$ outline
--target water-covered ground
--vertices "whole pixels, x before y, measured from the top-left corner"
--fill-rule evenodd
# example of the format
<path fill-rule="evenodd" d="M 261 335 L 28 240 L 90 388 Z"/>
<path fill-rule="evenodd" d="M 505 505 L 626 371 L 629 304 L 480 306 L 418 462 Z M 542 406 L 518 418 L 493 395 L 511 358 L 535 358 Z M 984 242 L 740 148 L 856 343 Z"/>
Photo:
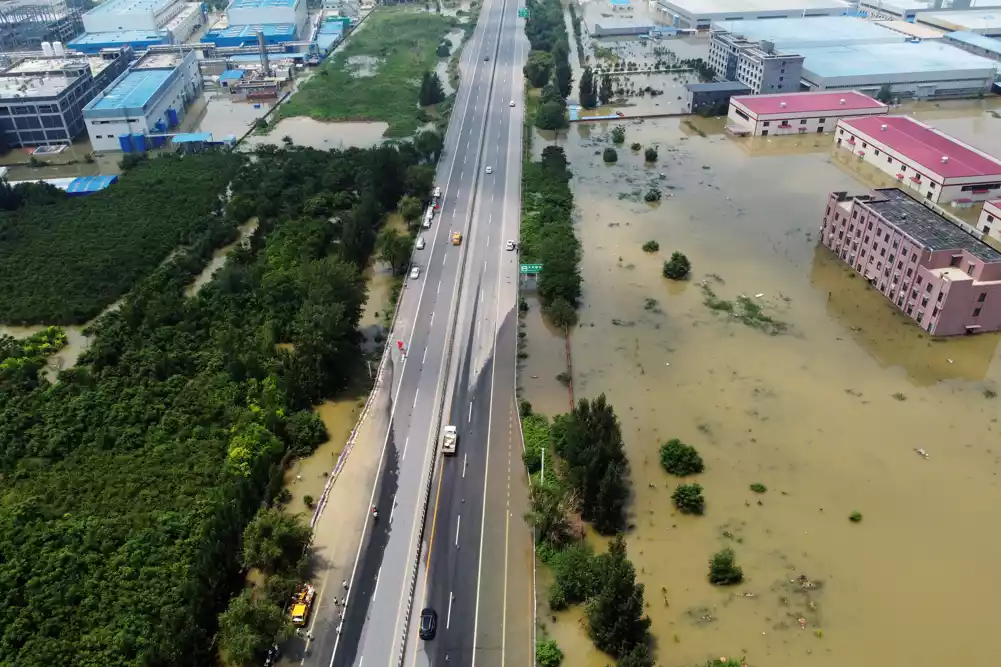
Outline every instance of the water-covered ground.
<path fill-rule="evenodd" d="M 907 664 L 916 667 L 974 663 L 1001 650 L 993 613 L 1001 539 L 993 529 L 1000 501 L 1001 444 L 998 440 L 1001 374 L 997 334 L 942 340 L 929 338 L 817 243 L 828 191 L 865 191 L 857 176 L 831 160 L 832 136 L 734 140 L 712 119 L 630 121 L 617 165 L 605 165 L 600 156 L 613 123 L 580 124 L 565 133 L 536 136 L 534 153 L 555 141 L 566 149 L 573 172 L 585 292 L 579 325 L 571 334 L 576 395 L 608 394 L 621 419 L 635 486 L 628 545 L 646 593 L 660 665 L 671 667 L 746 652 L 752 664 L 779 667 Z M 553 377 L 561 370 L 562 336 L 544 327 L 534 307 L 526 319 L 527 353 L 519 379 L 523 397 L 548 414 L 567 410 L 567 391 Z M 702 518 L 677 515 L 668 496 L 676 483 L 658 466 L 658 444 L 675 436 L 699 448 L 708 470 L 696 480 L 704 486 L 708 509 Z M 981 148 L 1001 154 L 1001 122 L 983 102 L 916 104 L 914 114 Z M 594 653 L 579 624 L 579 609 L 551 618 L 541 592 L 539 618 L 577 667 L 611 662 Z M 704 305 L 703 279 L 723 300 L 745 295 L 788 329 L 774 336 Z M 708 558 L 721 547 L 733 547 L 748 579 L 734 589 L 713 588 L 706 580 Z M 694 267 L 691 281 L 676 284 L 661 277 L 661 263 L 675 250 L 686 252 Z M 634 141 L 660 150 L 655 166 L 628 147 Z M 647 205 L 641 197 L 652 185 L 662 191 L 662 201 Z M 650 238 L 660 242 L 660 253 L 646 254 L 639 247 Z M 752 482 L 768 486 L 761 496 L 748 490 Z M 853 510 L 865 516 L 858 525 L 847 520 Z"/>

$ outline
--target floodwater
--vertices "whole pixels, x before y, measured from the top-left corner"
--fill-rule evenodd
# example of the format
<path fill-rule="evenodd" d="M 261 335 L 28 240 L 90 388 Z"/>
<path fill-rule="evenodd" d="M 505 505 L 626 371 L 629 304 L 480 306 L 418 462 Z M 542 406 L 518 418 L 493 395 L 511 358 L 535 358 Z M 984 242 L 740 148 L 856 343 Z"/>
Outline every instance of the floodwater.
<path fill-rule="evenodd" d="M 246 149 L 252 149 L 258 146 L 267 144 L 282 145 L 284 137 L 289 136 L 295 145 L 305 146 L 321 150 L 344 149 L 354 147 L 365 148 L 382 142 L 389 125 L 384 122 L 325 122 L 302 116 L 282 118 L 270 133 L 264 135 L 254 134 L 248 136 L 240 145 Z"/>
<path fill-rule="evenodd" d="M 618 164 L 604 165 L 600 155 L 613 122 L 576 126 L 558 137 L 539 135 L 533 145 L 535 154 L 553 139 L 565 148 L 571 164 L 583 253 L 584 296 L 579 325 L 571 334 L 576 397 L 606 393 L 621 419 L 634 487 L 627 545 L 645 591 L 659 663 L 668 667 L 705 662 L 707 658 L 746 654 L 751 664 L 779 667 L 904 664 L 925 667 L 979 662 L 1001 650 L 994 612 L 1001 539 L 993 529 L 1000 500 L 1001 443 L 997 443 L 1000 370 L 997 334 L 933 341 L 819 244 L 817 235 L 829 190 L 865 191 L 854 175 L 831 163 L 830 152 L 797 137 L 771 139 L 772 151 L 752 151 L 739 140 L 711 132 L 713 119 L 627 121 L 626 144 L 658 145 L 659 162 L 646 166 L 641 152 L 620 148 Z M 567 410 L 567 390 L 553 377 L 562 370 L 563 336 L 544 327 L 534 302 L 524 324 L 527 335 L 519 381 L 523 397 L 547 415 Z M 658 445 L 674 436 L 697 447 L 705 460 L 706 515 L 692 518 L 675 512 L 669 496 L 676 482 L 659 467 Z M 562 613 L 554 623 L 541 589 L 539 620 L 566 653 L 565 664 L 599 667 L 611 661 L 596 654 L 579 623 L 580 609 Z M 703 305 L 703 279 L 722 300 L 745 295 L 788 329 L 773 336 Z M 936 126 L 985 149 L 1000 139 L 998 120 L 984 112 L 936 120 Z M 715 588 L 706 581 L 709 557 L 722 547 L 733 547 L 747 580 L 735 588 Z M 677 284 L 660 277 L 661 264 L 675 249 L 685 252 L 693 264 L 692 280 Z M 639 196 L 653 185 L 662 190 L 662 201 L 649 205 Z M 639 246 L 651 238 L 661 243 L 657 254 L 643 253 Z M 752 482 L 768 486 L 764 495 L 750 492 Z M 847 520 L 854 510 L 864 515 L 860 524 Z"/>
<path fill-rule="evenodd" d="M 221 247 L 214 251 L 211 259 L 202 271 L 191 284 L 185 290 L 185 295 L 189 297 L 194 296 L 201 288 L 212 280 L 216 272 L 225 265 L 230 251 L 238 244 L 244 244 L 256 230 L 259 223 L 258 219 L 254 217 L 238 227 L 239 231 L 239 237 L 231 243 Z"/>

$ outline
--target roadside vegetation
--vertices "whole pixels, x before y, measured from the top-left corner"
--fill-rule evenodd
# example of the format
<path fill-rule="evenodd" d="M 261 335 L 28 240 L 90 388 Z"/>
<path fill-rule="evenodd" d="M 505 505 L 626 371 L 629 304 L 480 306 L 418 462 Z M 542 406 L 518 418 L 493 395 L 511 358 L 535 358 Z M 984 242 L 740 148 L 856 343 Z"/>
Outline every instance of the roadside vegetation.
<path fill-rule="evenodd" d="M 574 202 L 569 182 L 571 175 L 564 150 L 560 147 L 546 146 L 538 163 L 527 159 L 524 164 L 522 185 L 523 207 L 521 230 L 521 261 L 527 263 L 541 263 L 544 267 L 538 278 L 538 293 L 543 311 L 553 323 L 559 326 L 571 325 L 576 322 L 576 310 L 581 294 L 581 279 L 578 266 L 581 254 L 580 244 L 574 233 L 572 218 Z"/>
<path fill-rule="evenodd" d="M 71 198 L 51 186 L 11 187 L 4 184 L 0 197 L 0 237 L 3 249 L 0 253 L 0 321 L 12 324 L 76 324 L 86 322 L 122 296 L 138 280 L 150 274 L 177 246 L 188 246 L 189 255 L 208 259 L 213 249 L 237 236 L 235 220 L 220 215 L 226 183 L 235 175 L 242 159 L 232 154 L 212 153 L 182 157 L 171 155 L 144 161 L 127 172 L 110 188 L 83 198 Z"/>
<path fill-rule="evenodd" d="M 596 647 L 615 658 L 617 667 L 652 667 L 653 661 L 650 651 L 649 619 L 644 612 L 644 586 L 636 582 L 635 569 L 629 560 L 621 531 L 626 529 L 625 502 L 629 494 L 628 462 L 624 453 L 619 423 L 612 407 L 602 395 L 593 400 L 581 400 L 572 412 L 549 419 L 530 412 L 530 406 L 524 403 L 522 411 L 526 442 L 525 460 L 531 479 L 531 511 L 525 516 L 535 529 L 538 556 L 552 569 L 554 581 L 549 594 L 549 607 L 555 611 L 577 604 L 584 604 L 586 629 Z M 607 553 L 596 555 L 584 537 L 581 521 L 589 521 L 599 533 L 612 536 Z M 545 480 L 540 473 L 543 459 L 545 463 Z"/>
<path fill-rule="evenodd" d="M 365 373 L 357 326 L 367 295 L 363 274 L 386 214 L 396 209 L 403 196 L 426 197 L 434 177 L 430 157 L 407 144 L 329 152 L 259 147 L 253 161 L 237 154 L 215 163 L 222 171 L 232 158 L 242 164 L 230 182 L 232 197 L 221 217 L 228 229 L 256 216 L 260 225 L 246 247 L 236 247 L 212 281 L 191 298 L 184 291 L 205 264 L 207 255 L 179 252 L 133 288 L 118 308 L 95 323 L 92 347 L 52 386 L 41 372 L 48 351 L 61 345 L 57 328 L 25 340 L 0 339 L 0 643 L 4 662 L 21 665 L 99 665 L 103 667 L 214 664 L 220 651 L 258 665 L 271 642 L 288 630 L 284 618 L 276 614 L 298 576 L 307 531 L 297 521 L 268 509 L 280 504 L 283 468 L 293 457 L 308 454 L 327 436 L 311 405 L 345 391 L 351 380 Z M 160 170 L 156 189 L 134 195 L 153 214 L 167 218 L 196 207 L 178 205 L 203 187 L 190 181 L 190 156 L 178 163 L 154 160 L 127 176 L 141 178 L 143 169 Z M 261 568 L 265 584 L 241 595 L 246 566 Z M 205 172 L 202 181 L 223 180 L 211 201 L 224 193 L 226 178 Z M 150 197 L 162 197 L 169 205 L 152 206 Z M 63 292 L 65 280 L 50 286 L 54 294 Z"/>
<path fill-rule="evenodd" d="M 414 11 L 411 6 L 378 7 L 367 19 L 363 27 L 349 37 L 344 47 L 322 65 L 317 73 L 299 89 L 279 111 L 279 117 L 306 116 L 323 121 L 381 121 L 390 124 L 386 134 L 390 138 L 410 136 L 424 123 L 437 120 L 447 121 L 454 95 L 433 107 L 417 107 L 426 73 L 433 72 L 439 57 L 437 51 L 448 32 L 460 23 L 457 18 L 431 13 Z M 355 72 L 352 59 L 365 59 L 373 63 L 374 74 Z M 434 99 L 433 94 L 423 101 Z"/>
<path fill-rule="evenodd" d="M 525 23 L 525 32 L 531 47 L 524 71 L 527 80 L 532 87 L 541 88 L 540 100 L 534 114 L 534 125 L 541 129 L 552 130 L 568 127 L 567 101 L 572 89 L 572 71 L 569 61 L 569 37 L 566 30 L 561 0 L 527 0 L 526 6 L 530 13 Z"/>

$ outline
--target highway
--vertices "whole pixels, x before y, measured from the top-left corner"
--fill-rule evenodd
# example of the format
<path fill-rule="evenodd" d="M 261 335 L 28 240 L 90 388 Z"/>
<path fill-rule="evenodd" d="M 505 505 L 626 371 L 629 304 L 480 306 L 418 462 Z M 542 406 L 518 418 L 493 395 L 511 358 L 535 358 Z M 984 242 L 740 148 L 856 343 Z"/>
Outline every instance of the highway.
<path fill-rule="evenodd" d="M 475 32 L 463 51 L 462 78 L 436 181 L 442 190 L 441 206 L 432 228 L 423 232 L 427 247 L 414 253 L 413 262 L 421 271 L 420 279 L 407 280 L 392 337 L 404 343 L 405 354 L 395 350 L 384 371 L 382 390 L 389 393 L 387 428 L 372 504 L 379 509 L 378 519 L 370 517 L 357 552 L 343 621 L 338 629 L 339 610 L 328 598 L 344 596 L 339 585 L 318 601 L 303 665 L 324 667 L 468 664 L 503 664 L 508 642 L 519 666 L 531 663 L 531 563 L 523 554 L 532 547 L 524 520 L 524 480 L 519 487 L 521 447 L 514 396 L 517 329 L 518 253 L 505 251 L 505 241 L 516 239 L 519 225 L 523 83 L 521 69 L 528 47 L 517 12 L 519 0 L 485 0 Z M 448 422 L 459 426 L 459 450 L 455 457 L 434 456 L 440 428 Z M 439 610 L 438 638 L 428 643 L 419 640 L 416 624 L 423 605 Z M 463 245 L 454 247 L 449 240 L 455 230 L 464 233 Z M 508 565 L 519 570 L 507 586 Z M 489 586 L 503 568 L 502 586 Z M 507 550 L 517 547 L 519 556 L 509 560 Z"/>

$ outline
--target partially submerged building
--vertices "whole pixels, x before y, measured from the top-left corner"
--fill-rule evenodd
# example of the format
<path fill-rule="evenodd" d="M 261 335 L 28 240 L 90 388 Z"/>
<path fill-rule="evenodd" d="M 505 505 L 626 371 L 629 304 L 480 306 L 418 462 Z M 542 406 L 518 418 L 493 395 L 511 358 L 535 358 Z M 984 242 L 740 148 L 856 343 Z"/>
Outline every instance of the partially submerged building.
<path fill-rule="evenodd" d="M 835 145 L 839 149 L 851 152 L 858 161 L 871 165 L 899 182 L 900 186 L 931 202 L 961 205 L 998 198 L 1001 193 L 1001 160 L 956 139 L 908 116 L 884 116 L 867 118 L 842 119 L 838 123 Z"/>
<path fill-rule="evenodd" d="M 1001 253 L 957 226 L 940 214 L 899 188 L 876 189 L 872 194 L 850 197 L 844 191 L 830 194 L 821 229 L 822 242 L 929 334 L 945 336 L 1001 330 Z"/>
<path fill-rule="evenodd" d="M 659 7 L 666 15 L 668 23 L 678 28 L 702 30 L 709 30 L 713 23 L 721 21 L 751 21 L 763 19 L 797 18 L 819 16 L 837 16 L 846 14 L 852 8 L 849 3 L 838 0 L 656 0 Z"/>
<path fill-rule="evenodd" d="M 985 202 L 977 224 L 977 229 L 986 236 L 995 240 L 1001 243 L 1001 199 Z"/>
<path fill-rule="evenodd" d="M 713 30 L 710 38 L 708 63 L 718 78 L 730 81 L 735 81 L 745 85 L 755 94 L 764 93 L 782 93 L 799 91 L 803 65 L 803 56 L 794 52 L 777 50 L 773 43 L 765 41 L 761 42 L 746 39 L 741 35 L 722 30 Z"/>
<path fill-rule="evenodd" d="M 727 112 L 731 98 L 740 95 L 749 95 L 753 92 L 751 88 L 739 82 L 731 81 L 720 81 L 722 82 L 698 83 L 689 83 L 685 84 L 686 92 L 685 110 L 689 113 L 709 113 L 721 115 Z"/>
<path fill-rule="evenodd" d="M 855 91 L 813 93 L 809 92 L 786 94 L 737 96 L 730 99 L 726 131 L 736 135 L 767 136 L 794 134 L 833 132 L 841 119 L 886 115 L 889 109 L 885 104 Z"/>

